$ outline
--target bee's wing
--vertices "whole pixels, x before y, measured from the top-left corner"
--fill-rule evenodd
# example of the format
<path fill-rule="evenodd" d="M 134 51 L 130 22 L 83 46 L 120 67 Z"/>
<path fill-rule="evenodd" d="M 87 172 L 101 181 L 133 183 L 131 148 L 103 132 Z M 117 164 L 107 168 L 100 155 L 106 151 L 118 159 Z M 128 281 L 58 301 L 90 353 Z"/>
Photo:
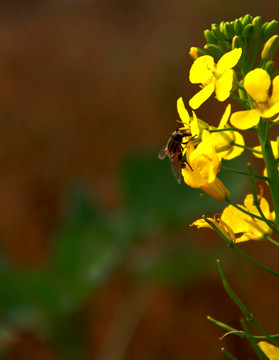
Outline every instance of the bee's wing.
<path fill-rule="evenodd" d="M 166 157 L 167 153 L 167 146 L 168 145 L 164 146 L 161 150 L 158 155 L 158 158 L 162 160 Z"/>
<path fill-rule="evenodd" d="M 181 168 L 177 167 L 174 163 L 173 165 L 173 162 L 171 162 L 171 168 L 174 176 L 178 183 L 181 184 L 181 180 L 182 176 L 181 172 Z"/>

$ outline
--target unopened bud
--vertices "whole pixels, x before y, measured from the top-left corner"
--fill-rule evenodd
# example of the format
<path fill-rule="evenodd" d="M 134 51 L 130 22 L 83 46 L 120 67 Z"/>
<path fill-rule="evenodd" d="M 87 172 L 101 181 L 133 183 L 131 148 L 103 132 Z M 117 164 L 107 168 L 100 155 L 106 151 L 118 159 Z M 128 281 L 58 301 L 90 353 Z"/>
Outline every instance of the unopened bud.
<path fill-rule="evenodd" d="M 225 51 L 221 48 L 218 46 L 214 44 L 206 44 L 204 47 L 205 50 L 211 55 L 215 58 L 221 58 L 225 53 Z"/>
<path fill-rule="evenodd" d="M 207 43 L 217 44 L 217 41 L 210 30 L 209 31 L 208 29 L 204 31 L 204 36 Z"/>
<path fill-rule="evenodd" d="M 206 51 L 200 48 L 196 47 L 191 47 L 189 53 L 189 54 L 194 60 L 201 56 L 205 55 L 209 55 L 210 54 Z"/>
<path fill-rule="evenodd" d="M 270 74 L 271 74 L 274 66 L 274 61 L 270 60 L 266 62 L 264 66 L 264 70 L 265 70 Z"/>
<path fill-rule="evenodd" d="M 233 26 L 228 22 L 227 21 L 224 25 L 224 34 L 226 38 L 226 39 L 231 40 L 234 36 L 235 34 Z"/>
<path fill-rule="evenodd" d="M 232 40 L 232 49 L 237 48 L 242 48 L 243 52 L 245 50 L 245 46 L 242 40 L 239 36 L 234 36 Z"/>
<path fill-rule="evenodd" d="M 279 42 L 279 36 L 277 35 L 275 35 L 266 41 L 266 42 L 262 51 L 261 56 L 262 59 L 267 61 L 272 60 L 277 50 Z"/>
<path fill-rule="evenodd" d="M 277 20 L 273 20 L 270 22 L 265 24 L 268 24 L 266 25 L 264 24 L 265 26 L 262 32 L 263 37 L 266 38 L 267 38 L 275 34 L 278 24 L 278 22 Z"/>
<path fill-rule="evenodd" d="M 248 24 L 251 24 L 253 19 L 253 17 L 249 14 L 247 14 L 243 17 L 242 22 L 242 23 L 244 27 Z"/>
<path fill-rule="evenodd" d="M 248 38 L 248 37 L 252 36 L 253 32 L 253 25 L 251 24 L 246 24 L 248 25 L 244 26 L 242 33 L 242 37 L 244 38 Z"/>
<path fill-rule="evenodd" d="M 240 19 L 236 19 L 234 22 L 234 30 L 237 35 L 241 35 L 242 34 L 243 26 L 242 21 Z"/>
<path fill-rule="evenodd" d="M 217 24 L 212 24 L 211 27 L 211 31 L 216 40 L 224 40 L 224 36 L 222 32 L 220 30 Z"/>
<path fill-rule="evenodd" d="M 236 72 L 233 70 L 233 79 L 232 88 L 232 92 L 236 91 L 238 87 L 238 81 Z"/>
<path fill-rule="evenodd" d="M 253 28 L 253 38 L 256 39 L 260 37 L 262 26 L 262 20 L 260 16 L 258 16 L 254 18 L 252 22 Z"/>

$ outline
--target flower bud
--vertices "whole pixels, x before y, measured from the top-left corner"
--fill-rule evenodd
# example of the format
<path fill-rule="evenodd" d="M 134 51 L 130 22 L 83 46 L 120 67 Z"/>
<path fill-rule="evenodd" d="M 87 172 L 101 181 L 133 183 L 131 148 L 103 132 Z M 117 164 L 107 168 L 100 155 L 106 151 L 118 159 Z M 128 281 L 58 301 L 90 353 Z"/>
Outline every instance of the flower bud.
<path fill-rule="evenodd" d="M 204 32 L 204 36 L 207 43 L 217 44 L 217 41 L 210 30 L 206 29 Z"/>
<path fill-rule="evenodd" d="M 264 24 L 265 26 L 262 32 L 262 36 L 265 38 L 267 38 L 273 35 L 274 35 L 274 34 L 276 30 L 278 25 L 278 21 L 277 20 L 273 20 L 270 22 L 265 24 L 268 24 L 266 25 Z"/>
<path fill-rule="evenodd" d="M 238 81 L 237 76 L 235 71 L 233 69 L 233 78 L 232 89 L 231 91 L 233 92 L 237 90 L 238 86 Z"/>
<path fill-rule="evenodd" d="M 267 61 L 272 60 L 277 50 L 279 42 L 279 36 L 277 35 L 275 35 L 273 36 L 267 40 L 262 51 L 261 56 L 262 59 Z"/>
<path fill-rule="evenodd" d="M 266 70 L 270 75 L 272 71 L 274 66 L 274 61 L 270 60 L 266 62 L 264 66 L 264 70 Z"/>
<path fill-rule="evenodd" d="M 262 25 L 262 20 L 260 16 L 258 16 L 254 18 L 252 22 L 253 28 L 253 38 L 256 39 L 260 37 Z"/>
<path fill-rule="evenodd" d="M 253 19 L 253 17 L 249 14 L 247 14 L 243 17 L 242 22 L 242 23 L 244 27 L 248 24 L 251 24 Z"/>
<path fill-rule="evenodd" d="M 204 49 L 210 53 L 214 58 L 218 58 L 222 57 L 225 53 L 225 51 L 220 47 L 214 44 L 206 44 L 204 47 Z"/>
<path fill-rule="evenodd" d="M 228 190 L 219 178 L 216 177 L 214 181 L 215 182 L 204 184 L 206 185 L 201 186 L 201 189 L 206 193 L 213 198 L 218 201 L 225 201 L 228 197 L 229 199 L 230 194 Z"/>
<path fill-rule="evenodd" d="M 226 39 L 231 40 L 234 36 L 235 34 L 233 26 L 228 22 L 227 21 L 224 25 L 224 34 L 226 38 Z"/>
<path fill-rule="evenodd" d="M 244 52 L 245 48 L 245 46 L 242 40 L 242 39 L 238 36 L 237 35 L 233 37 L 232 42 L 232 49 L 237 48 L 242 48 L 242 53 Z"/>
<path fill-rule="evenodd" d="M 212 24 L 211 27 L 211 31 L 216 40 L 224 40 L 224 36 L 222 32 L 220 30 L 217 24 Z"/>
<path fill-rule="evenodd" d="M 191 47 L 189 53 L 189 54 L 194 60 L 201 56 L 205 55 L 209 55 L 210 54 L 206 51 L 198 47 Z"/>
<path fill-rule="evenodd" d="M 236 19 L 234 22 L 234 30 L 237 35 L 241 35 L 242 34 L 243 26 L 243 25 L 240 19 Z"/>
<path fill-rule="evenodd" d="M 242 36 L 243 38 L 247 38 L 251 36 L 252 36 L 253 32 L 253 26 L 252 24 L 248 24 L 246 25 L 245 25 L 242 32 Z"/>

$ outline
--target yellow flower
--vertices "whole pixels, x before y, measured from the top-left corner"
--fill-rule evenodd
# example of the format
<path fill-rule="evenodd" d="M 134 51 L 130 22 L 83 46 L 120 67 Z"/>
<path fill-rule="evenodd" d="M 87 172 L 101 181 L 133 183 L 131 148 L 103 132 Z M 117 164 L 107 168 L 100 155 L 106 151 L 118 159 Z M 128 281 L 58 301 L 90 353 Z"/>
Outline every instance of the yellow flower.
<path fill-rule="evenodd" d="M 214 224 L 222 233 L 227 239 L 227 240 L 235 242 L 235 235 L 233 231 L 227 224 L 223 222 L 221 218 L 217 217 L 213 217 L 215 218 L 208 218 L 208 220 Z M 203 219 L 198 219 L 189 226 L 197 226 L 198 229 L 203 228 L 207 228 L 214 229 Z"/>
<path fill-rule="evenodd" d="M 269 342 L 262 341 L 258 343 L 258 344 L 261 349 L 268 358 L 270 360 L 279 360 L 279 348 L 273 345 L 268 343 Z"/>
<path fill-rule="evenodd" d="M 195 188 L 199 188 L 218 201 L 223 201 L 229 196 L 229 192 L 221 181 L 216 176 L 220 169 L 221 162 L 210 140 L 210 134 L 208 131 L 204 130 L 202 134 L 202 140 L 195 149 L 193 142 L 191 141 L 185 146 L 187 162 L 191 165 L 185 167 L 182 171 L 185 183 L 189 186 Z"/>
<path fill-rule="evenodd" d="M 235 131 L 221 131 L 219 132 L 212 132 L 211 135 L 212 141 L 214 145 L 220 159 L 230 160 L 242 154 L 244 148 L 232 145 L 235 143 L 242 145 L 245 145 L 244 138 L 239 132 Z M 217 129 L 222 129 L 226 129 L 228 120 L 230 116 L 231 110 L 231 105 L 229 104 L 226 109 L 223 115 L 219 125 Z M 216 129 L 215 127 L 211 126 L 210 129 L 212 130 Z"/>
<path fill-rule="evenodd" d="M 232 125 L 240 129 L 247 129 L 257 125 L 260 119 L 260 118 L 269 119 L 279 114 L 279 75 L 274 78 L 272 83 L 273 89 L 271 97 L 268 93 L 271 85 L 271 80 L 269 74 L 265 70 L 260 68 L 256 68 L 248 73 L 245 77 L 243 85 L 246 91 L 251 97 L 254 101 L 253 104 L 254 108 L 250 110 L 239 111 L 232 114 L 230 121 Z"/>
<path fill-rule="evenodd" d="M 209 128 L 208 124 L 200 119 L 199 120 L 193 110 L 193 115 L 191 118 L 186 108 L 185 107 L 182 97 L 180 97 L 177 101 L 177 110 L 183 126 L 182 130 L 190 131 L 193 137 L 194 135 L 196 138 L 201 134 L 204 129 L 208 129 Z"/>
<path fill-rule="evenodd" d="M 220 219 L 229 226 L 233 230 L 235 234 L 239 234 L 239 237 L 236 238 L 235 242 L 241 242 L 251 240 L 261 240 L 265 234 L 270 234 L 272 231 L 268 225 L 265 222 L 250 216 L 239 210 L 230 204 L 229 206 L 224 209 Z M 260 214 L 256 207 L 253 203 L 253 194 L 248 194 L 244 201 L 244 205 L 238 205 L 243 209 L 253 214 L 260 216 Z M 261 197 L 260 200 L 260 207 L 265 217 L 270 220 L 274 220 L 274 212 L 270 212 L 269 204 L 265 198 Z"/>
<path fill-rule="evenodd" d="M 237 243 L 252 240 L 261 240 L 265 234 L 270 234 L 271 230 L 265 222 L 250 216 L 250 215 L 244 213 L 233 206 L 230 205 L 224 209 L 220 217 L 208 218 L 223 234 L 230 241 Z M 256 206 L 253 205 L 253 194 L 248 194 L 244 201 L 244 205 L 239 205 L 241 208 L 254 214 L 260 216 Z M 274 212 L 270 213 L 268 201 L 262 197 L 260 200 L 260 207 L 265 217 L 270 220 L 274 220 Z M 192 224 L 198 227 L 212 228 L 204 219 L 198 219 Z"/>
<path fill-rule="evenodd" d="M 216 92 L 216 98 L 220 101 L 225 101 L 229 97 L 234 85 L 234 72 L 232 69 L 238 62 L 242 53 L 242 48 L 236 48 L 231 51 L 223 55 L 216 65 L 212 56 L 206 55 L 198 57 L 194 62 L 190 70 L 189 79 L 191 83 L 199 83 L 202 85 L 202 89 L 190 99 L 189 104 L 193 109 L 196 109 L 211 96 L 214 91 Z"/>

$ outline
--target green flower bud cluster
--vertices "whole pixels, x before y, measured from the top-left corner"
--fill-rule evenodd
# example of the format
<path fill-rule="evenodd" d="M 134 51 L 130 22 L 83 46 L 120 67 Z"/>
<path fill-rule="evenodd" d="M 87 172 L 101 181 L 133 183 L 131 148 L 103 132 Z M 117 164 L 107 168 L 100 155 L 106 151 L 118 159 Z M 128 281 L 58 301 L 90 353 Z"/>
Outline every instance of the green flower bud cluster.
<path fill-rule="evenodd" d="M 233 21 L 223 21 L 219 24 L 212 24 L 211 29 L 207 29 L 204 31 L 204 35 L 206 42 L 204 49 L 198 48 L 192 48 L 191 56 L 195 58 L 202 55 L 210 55 L 218 59 L 225 53 L 235 48 L 242 47 L 242 59 L 246 57 L 248 48 L 251 49 L 251 44 L 267 42 L 262 52 L 262 60 L 271 61 L 277 49 L 278 43 L 278 36 L 274 37 L 278 24 L 278 20 L 273 20 L 269 22 L 262 23 L 262 18 L 259 16 L 253 17 L 250 13 Z"/>

